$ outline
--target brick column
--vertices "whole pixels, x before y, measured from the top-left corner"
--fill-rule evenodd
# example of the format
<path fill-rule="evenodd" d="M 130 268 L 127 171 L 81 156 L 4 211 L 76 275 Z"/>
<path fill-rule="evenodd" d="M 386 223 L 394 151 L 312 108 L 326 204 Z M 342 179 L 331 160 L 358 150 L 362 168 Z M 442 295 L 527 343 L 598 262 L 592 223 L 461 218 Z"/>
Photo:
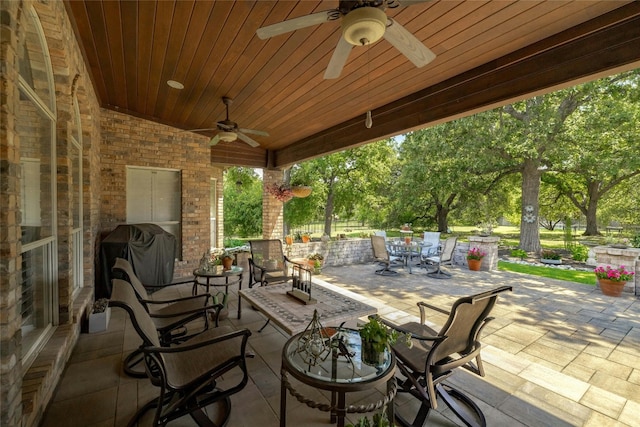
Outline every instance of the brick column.
<path fill-rule="evenodd" d="M 264 239 L 284 239 L 283 212 L 284 203 L 279 201 L 274 197 L 267 193 L 266 188 L 274 183 L 281 184 L 284 177 L 283 171 L 279 170 L 263 170 L 263 211 L 262 224 L 263 230 L 262 234 Z"/>

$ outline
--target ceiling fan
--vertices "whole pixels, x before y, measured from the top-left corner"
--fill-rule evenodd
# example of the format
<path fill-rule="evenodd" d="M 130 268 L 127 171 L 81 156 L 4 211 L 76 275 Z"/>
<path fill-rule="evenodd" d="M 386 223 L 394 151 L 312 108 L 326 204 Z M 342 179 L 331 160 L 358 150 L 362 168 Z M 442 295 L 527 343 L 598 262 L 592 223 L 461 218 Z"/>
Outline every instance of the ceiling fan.
<path fill-rule="evenodd" d="M 350 1 L 340 0 L 338 8 L 307 15 L 260 28 L 256 32 L 259 39 L 265 39 L 296 30 L 330 21 L 341 19 L 342 34 L 324 75 L 324 79 L 334 79 L 339 77 L 353 46 L 361 46 L 374 43 L 383 37 L 418 67 L 425 66 L 434 59 L 436 55 L 412 34 L 400 24 L 385 14 L 385 9 L 411 5 L 425 2 L 430 0 L 371 0 Z"/>
<path fill-rule="evenodd" d="M 226 119 L 216 123 L 217 127 L 215 128 L 194 129 L 190 130 L 193 132 L 213 130 L 219 130 L 218 134 L 213 137 L 210 141 L 210 146 L 216 145 L 219 141 L 232 142 L 239 139 L 253 147 L 257 147 L 261 144 L 245 134 L 250 134 L 262 136 L 270 136 L 267 132 L 256 130 L 241 128 L 238 127 L 237 123 L 230 120 L 229 117 L 229 107 L 233 101 L 230 97 L 223 97 L 222 100 L 226 107 Z"/>

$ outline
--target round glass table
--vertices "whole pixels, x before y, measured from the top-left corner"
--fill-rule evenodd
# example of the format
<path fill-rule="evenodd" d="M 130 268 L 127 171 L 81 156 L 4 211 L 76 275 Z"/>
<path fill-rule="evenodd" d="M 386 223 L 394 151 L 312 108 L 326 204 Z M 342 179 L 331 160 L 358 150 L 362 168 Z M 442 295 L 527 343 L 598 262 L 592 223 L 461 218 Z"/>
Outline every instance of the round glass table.
<path fill-rule="evenodd" d="M 287 391 L 301 402 L 312 408 L 331 413 L 329 420 L 333 423 L 337 422 L 338 427 L 344 427 L 346 414 L 372 412 L 386 406 L 389 420 L 393 421 L 393 406 L 392 401 L 397 391 L 396 381 L 394 377 L 396 361 L 392 352 L 387 347 L 378 365 L 370 365 L 363 362 L 361 358 L 362 353 L 360 336 L 357 330 L 342 328 L 325 328 L 320 342 L 317 335 L 313 336 L 307 331 L 292 336 L 285 345 L 282 353 L 280 425 L 286 427 L 286 405 Z M 386 392 L 379 401 L 370 404 L 357 406 L 346 405 L 345 393 L 372 389 L 386 382 Z M 289 375 L 306 385 L 331 392 L 331 404 L 317 402 L 305 396 L 293 386 L 289 380 Z"/>

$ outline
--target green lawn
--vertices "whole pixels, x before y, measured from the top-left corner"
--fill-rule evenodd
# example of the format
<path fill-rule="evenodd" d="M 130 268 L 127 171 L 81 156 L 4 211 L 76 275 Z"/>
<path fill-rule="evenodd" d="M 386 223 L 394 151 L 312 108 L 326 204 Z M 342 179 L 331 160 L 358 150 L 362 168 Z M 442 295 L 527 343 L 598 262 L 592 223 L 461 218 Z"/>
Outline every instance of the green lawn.
<path fill-rule="evenodd" d="M 498 270 L 504 271 L 508 271 L 544 277 L 561 280 L 571 281 L 595 286 L 595 276 L 593 272 L 587 271 L 564 270 L 555 268 L 532 266 L 501 261 L 498 261 Z"/>

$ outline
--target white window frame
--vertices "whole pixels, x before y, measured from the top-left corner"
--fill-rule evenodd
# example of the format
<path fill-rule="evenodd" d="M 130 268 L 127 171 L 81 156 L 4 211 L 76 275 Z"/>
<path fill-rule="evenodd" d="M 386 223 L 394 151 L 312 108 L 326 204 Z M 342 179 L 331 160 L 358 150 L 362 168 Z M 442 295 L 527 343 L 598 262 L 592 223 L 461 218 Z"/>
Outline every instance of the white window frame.
<path fill-rule="evenodd" d="M 176 259 L 181 259 L 182 237 L 182 229 L 181 214 L 182 200 L 181 171 L 177 169 L 134 166 L 126 165 L 126 177 L 127 181 L 126 188 L 126 212 L 127 224 L 148 223 L 156 224 L 176 237 L 177 247 Z M 161 176 L 172 176 L 176 183 L 175 194 L 164 193 L 157 180 Z M 135 180 L 130 176 L 134 173 L 138 175 Z M 141 213 L 139 209 L 145 209 L 147 213 Z M 148 180 L 143 179 L 148 174 Z"/>
<path fill-rule="evenodd" d="M 56 163 L 56 133 L 55 94 L 51 61 L 43 29 L 33 5 L 28 11 L 41 45 L 43 54 L 51 105 L 47 105 L 21 75 L 18 76 L 18 87 L 22 95 L 35 105 L 38 110 L 50 120 L 50 161 L 51 165 L 50 190 L 52 211 L 51 216 L 51 236 L 22 245 L 21 256 L 30 251 L 42 250 L 41 276 L 45 299 L 42 307 L 42 313 L 47 323 L 38 328 L 39 332 L 37 336 L 25 338 L 27 334 L 36 330 L 29 324 L 24 324 L 24 319 L 20 319 L 23 333 L 22 350 L 22 368 L 25 372 L 31 365 L 42 348 L 53 334 L 54 326 L 59 323 L 58 300 L 58 294 L 57 220 Z M 21 183 L 22 188 L 25 183 Z"/>

